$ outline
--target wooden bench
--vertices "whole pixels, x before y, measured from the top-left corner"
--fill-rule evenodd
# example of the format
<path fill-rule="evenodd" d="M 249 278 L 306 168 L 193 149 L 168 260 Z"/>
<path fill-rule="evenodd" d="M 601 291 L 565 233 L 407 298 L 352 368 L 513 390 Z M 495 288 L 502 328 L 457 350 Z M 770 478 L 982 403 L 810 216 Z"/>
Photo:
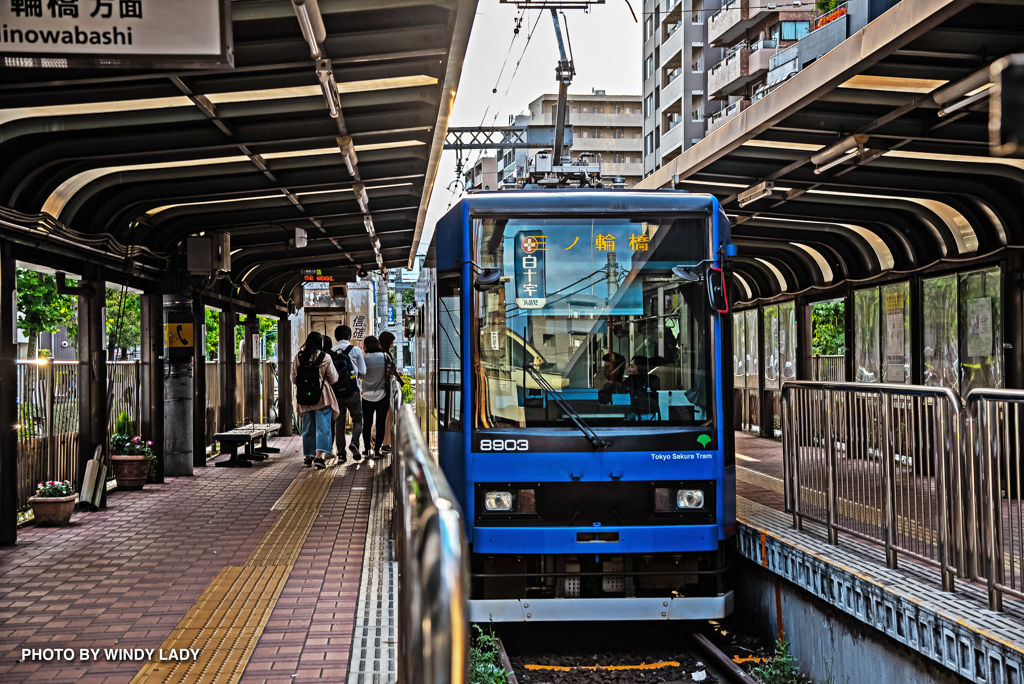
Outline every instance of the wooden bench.
<path fill-rule="evenodd" d="M 280 430 L 280 424 L 273 423 L 241 426 L 230 431 L 215 434 L 214 438 L 221 444 L 221 454 L 231 454 L 228 460 L 215 463 L 219 467 L 252 467 L 251 461 L 265 461 L 270 453 L 279 453 L 280 449 L 268 446 L 267 441 L 268 436 Z M 243 453 L 239 456 L 238 447 L 243 447 Z M 257 439 L 261 442 L 257 448 L 256 444 Z"/>

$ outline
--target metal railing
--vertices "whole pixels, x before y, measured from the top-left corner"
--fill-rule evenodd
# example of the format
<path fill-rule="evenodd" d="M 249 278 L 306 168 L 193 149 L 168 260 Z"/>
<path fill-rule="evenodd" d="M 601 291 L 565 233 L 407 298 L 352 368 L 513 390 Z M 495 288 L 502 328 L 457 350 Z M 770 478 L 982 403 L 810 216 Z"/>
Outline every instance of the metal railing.
<path fill-rule="evenodd" d="M 1001 611 L 1003 593 L 1024 599 L 1024 566 L 1024 497 L 1022 493 L 1021 458 L 1024 447 L 1024 392 L 1017 390 L 979 389 L 970 390 L 966 398 L 963 456 L 967 471 L 963 474 L 972 497 L 968 506 L 964 507 L 967 515 L 967 539 L 964 547 L 966 568 L 975 580 L 984 582 L 988 588 L 990 610 Z"/>
<path fill-rule="evenodd" d="M 962 490 L 957 484 L 963 482 L 960 449 L 960 401 L 955 392 L 947 388 L 885 384 L 803 382 L 785 382 L 782 392 L 784 477 L 786 510 L 792 514 L 794 527 L 800 529 L 805 519 L 825 524 L 830 544 L 838 544 L 839 532 L 884 545 L 887 567 L 896 568 L 899 553 L 940 568 L 943 591 L 952 591 L 957 570 L 953 539 L 959 539 L 965 525 Z"/>
<path fill-rule="evenodd" d="M 462 513 L 451 489 L 439 467 L 430 455 L 411 406 L 402 404 L 400 385 L 392 383 L 391 409 L 394 413 L 392 442 L 394 446 L 392 465 L 394 503 L 393 532 L 399 572 L 398 591 L 398 681 L 404 684 L 468 684 L 469 647 L 468 556 Z"/>
<path fill-rule="evenodd" d="M 845 355 L 818 355 L 811 358 L 811 379 L 820 382 L 846 382 L 845 359 Z"/>

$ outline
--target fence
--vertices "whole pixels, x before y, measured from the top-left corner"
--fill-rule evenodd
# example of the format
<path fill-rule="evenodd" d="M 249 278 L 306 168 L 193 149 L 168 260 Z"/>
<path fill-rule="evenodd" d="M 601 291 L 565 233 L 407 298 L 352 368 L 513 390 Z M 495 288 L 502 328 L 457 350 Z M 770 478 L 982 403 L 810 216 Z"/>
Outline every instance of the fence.
<path fill-rule="evenodd" d="M 976 470 L 965 474 L 971 495 L 977 494 L 966 508 L 968 519 L 964 564 L 974 579 L 986 583 L 989 595 L 989 609 L 1001 611 L 1003 593 L 1024 599 L 1024 588 L 1022 584 L 1024 549 L 1024 505 L 1021 488 L 1021 458 L 1024 441 L 1024 392 L 1017 390 L 975 389 L 968 393 L 966 401 L 963 456 L 965 464 Z"/>
<path fill-rule="evenodd" d="M 402 406 L 400 386 L 392 384 L 392 409 L 395 413 L 393 442 L 394 538 L 399 571 L 398 600 L 398 681 L 404 684 L 468 684 L 469 631 L 467 548 L 461 512 L 446 479 L 428 451 L 411 405 Z"/>
<path fill-rule="evenodd" d="M 812 357 L 811 372 L 811 380 L 821 382 L 845 382 L 845 355 L 819 355 Z"/>
<path fill-rule="evenodd" d="M 960 457 L 960 399 L 948 388 L 882 384 L 787 382 L 782 390 L 786 510 L 793 514 L 794 527 L 800 528 L 806 518 L 826 525 L 830 544 L 837 544 L 839 532 L 885 545 L 887 567 L 897 568 L 897 555 L 902 554 L 939 567 L 944 591 L 953 591 L 956 556 L 953 539 L 962 539 L 966 520 L 959 502 L 963 461 Z"/>

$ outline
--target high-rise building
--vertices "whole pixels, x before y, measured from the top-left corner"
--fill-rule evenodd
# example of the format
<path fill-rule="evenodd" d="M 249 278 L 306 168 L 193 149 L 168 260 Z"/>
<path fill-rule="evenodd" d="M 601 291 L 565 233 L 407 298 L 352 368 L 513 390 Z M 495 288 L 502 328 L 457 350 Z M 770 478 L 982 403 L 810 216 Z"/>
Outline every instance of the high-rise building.
<path fill-rule="evenodd" d="M 710 45 L 707 36 L 709 18 L 721 8 L 721 0 L 644 0 L 642 69 L 643 83 L 643 174 L 648 175 L 704 137 L 708 116 L 720 109 L 722 104 L 708 99 L 707 68 L 720 60 L 722 51 Z M 730 0 L 735 3 L 759 0 Z"/>
<path fill-rule="evenodd" d="M 707 92 L 712 99 L 723 101 L 725 106 L 708 120 L 707 134 L 712 132 L 769 92 L 769 72 L 780 60 L 785 61 L 788 47 L 809 33 L 814 4 L 797 2 L 792 4 L 770 3 L 759 0 L 731 0 L 723 5 L 722 9 L 709 17 L 707 25 L 707 44 L 725 50 L 721 60 L 709 67 L 707 79 Z"/>

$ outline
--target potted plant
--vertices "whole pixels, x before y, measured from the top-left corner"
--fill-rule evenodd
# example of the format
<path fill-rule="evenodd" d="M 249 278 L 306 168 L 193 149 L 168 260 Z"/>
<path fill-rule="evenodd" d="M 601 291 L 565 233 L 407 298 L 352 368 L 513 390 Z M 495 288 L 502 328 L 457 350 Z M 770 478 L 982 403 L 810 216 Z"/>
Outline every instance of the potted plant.
<path fill-rule="evenodd" d="M 33 515 L 37 525 L 42 526 L 61 526 L 67 524 L 74 512 L 77 495 L 69 481 L 50 481 L 39 483 L 36 495 L 27 500 L 33 509 Z"/>
<path fill-rule="evenodd" d="M 120 490 L 138 490 L 143 488 L 151 474 L 155 474 L 156 457 L 153 452 L 151 441 L 143 440 L 140 436 L 131 434 L 133 430 L 131 420 L 125 412 L 118 417 L 116 431 L 111 439 L 112 457 L 112 470 Z"/>

